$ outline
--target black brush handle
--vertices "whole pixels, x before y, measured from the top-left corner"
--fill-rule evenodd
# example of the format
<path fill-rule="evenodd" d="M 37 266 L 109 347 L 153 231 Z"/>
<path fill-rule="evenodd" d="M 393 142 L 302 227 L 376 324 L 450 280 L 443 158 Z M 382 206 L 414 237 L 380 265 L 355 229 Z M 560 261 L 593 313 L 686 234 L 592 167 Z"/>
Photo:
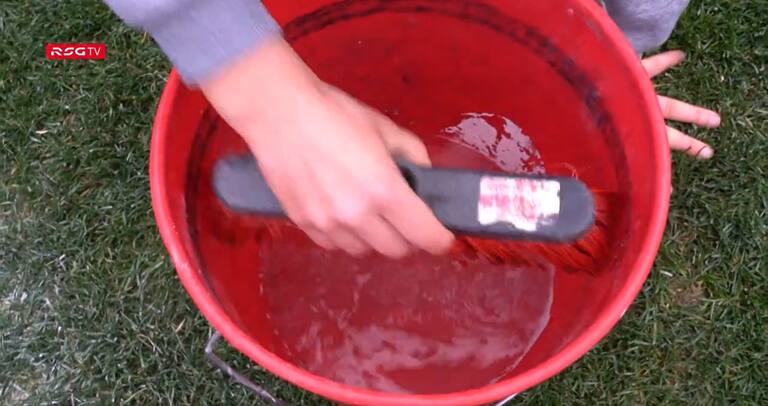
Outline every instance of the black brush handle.
<path fill-rule="evenodd" d="M 258 167 L 254 158 L 250 155 L 238 155 L 225 157 L 216 162 L 213 173 L 213 189 L 220 201 L 231 210 L 238 212 L 259 214 L 269 216 L 286 217 L 281 205 L 264 178 Z"/>
<path fill-rule="evenodd" d="M 576 241 L 591 228 L 595 219 L 595 207 L 592 194 L 582 182 L 572 178 L 531 175 L 511 175 L 502 173 L 416 166 L 403 160 L 397 160 L 398 165 L 403 175 L 417 195 L 432 209 L 438 219 L 450 230 L 460 234 L 505 239 L 563 243 Z M 224 157 L 218 161 L 213 171 L 213 187 L 218 198 L 230 209 L 236 212 L 285 217 L 284 211 L 259 170 L 255 160 L 250 154 Z M 489 196 L 480 192 L 484 185 L 491 187 L 521 181 L 527 185 L 534 184 L 539 188 L 554 188 L 555 192 L 550 192 L 549 196 L 557 196 L 547 205 L 555 210 L 548 216 L 538 219 L 524 218 L 520 221 L 482 219 L 479 206 L 480 199 L 499 198 L 499 194 Z M 484 213 L 496 213 L 492 208 Z"/>

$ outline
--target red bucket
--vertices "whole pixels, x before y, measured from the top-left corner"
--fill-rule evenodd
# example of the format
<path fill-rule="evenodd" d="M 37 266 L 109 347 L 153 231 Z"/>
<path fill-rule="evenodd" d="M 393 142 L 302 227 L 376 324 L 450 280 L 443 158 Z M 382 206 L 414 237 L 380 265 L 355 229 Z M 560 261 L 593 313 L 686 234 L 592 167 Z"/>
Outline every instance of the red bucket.
<path fill-rule="evenodd" d="M 302 388 L 338 402 L 369 405 L 459 405 L 480 404 L 504 399 L 541 383 L 575 362 L 609 332 L 633 301 L 652 266 L 664 229 L 670 191 L 670 158 L 664 125 L 651 83 L 623 35 L 594 1 L 558 0 L 545 1 L 375 0 L 276 2 L 265 2 L 297 51 L 319 76 L 389 115 L 394 121 L 425 138 L 434 157 L 450 165 L 469 166 L 434 140 L 457 137 L 481 152 L 490 133 L 497 156 L 495 165 L 501 169 L 575 174 L 592 188 L 611 191 L 621 197 L 621 214 L 609 225 L 610 257 L 591 273 L 554 272 L 545 321 L 530 346 L 513 361 L 498 366 L 494 379 L 475 380 L 463 370 L 481 377 L 460 359 L 442 374 L 403 372 L 401 377 L 417 386 L 406 391 L 382 389 L 330 377 L 292 356 L 270 313 L 270 291 L 264 292 L 266 268 L 256 222 L 227 213 L 211 194 L 210 175 L 213 163 L 224 154 L 246 151 L 242 140 L 216 115 L 200 92 L 186 88 L 172 71 L 158 108 L 153 132 L 150 162 L 152 201 L 159 229 L 183 285 L 206 318 L 230 344 L 271 373 Z M 322 265 L 307 260 L 302 264 L 284 261 L 279 265 L 288 270 Z M 453 380 L 466 380 L 465 385 L 439 386 Z M 495 289 L 492 280 L 476 289 Z M 319 342 L 335 339 L 330 335 L 316 337 Z M 529 317 L 521 309 L 513 317 Z M 281 294 L 288 290 L 276 285 Z"/>

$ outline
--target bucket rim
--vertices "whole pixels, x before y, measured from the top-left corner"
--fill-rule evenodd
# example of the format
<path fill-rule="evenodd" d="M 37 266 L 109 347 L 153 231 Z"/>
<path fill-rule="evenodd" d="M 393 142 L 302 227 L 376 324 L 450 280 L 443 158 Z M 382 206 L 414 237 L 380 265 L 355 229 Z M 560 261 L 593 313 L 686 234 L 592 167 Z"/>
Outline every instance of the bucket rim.
<path fill-rule="evenodd" d="M 653 190 L 658 191 L 651 210 L 651 218 L 638 255 L 627 267 L 633 270 L 624 285 L 601 311 L 595 321 L 556 354 L 522 374 L 484 387 L 452 393 L 423 395 L 388 393 L 345 385 L 311 373 L 275 355 L 253 339 L 230 318 L 219 304 L 207 283 L 195 268 L 193 260 L 186 252 L 181 237 L 176 230 L 162 170 L 166 165 L 167 153 L 172 147 L 166 144 L 173 109 L 184 85 L 175 69 L 171 70 L 156 110 L 151 137 L 149 171 L 152 206 L 162 240 L 183 286 L 198 309 L 212 326 L 219 331 L 229 344 L 274 375 L 304 389 L 333 400 L 350 404 L 405 405 L 415 406 L 440 404 L 451 405 L 484 404 L 500 400 L 529 389 L 562 372 L 598 344 L 614 327 L 632 304 L 650 273 L 666 227 L 671 189 L 671 155 L 666 135 L 665 125 L 654 88 L 636 53 L 614 22 L 604 14 L 604 10 L 594 1 L 583 1 L 574 4 L 588 18 L 598 25 L 608 39 L 607 46 L 612 46 L 630 72 L 632 82 L 639 87 L 643 105 L 651 118 L 653 154 L 655 158 L 655 169 L 659 175 L 655 180 Z"/>

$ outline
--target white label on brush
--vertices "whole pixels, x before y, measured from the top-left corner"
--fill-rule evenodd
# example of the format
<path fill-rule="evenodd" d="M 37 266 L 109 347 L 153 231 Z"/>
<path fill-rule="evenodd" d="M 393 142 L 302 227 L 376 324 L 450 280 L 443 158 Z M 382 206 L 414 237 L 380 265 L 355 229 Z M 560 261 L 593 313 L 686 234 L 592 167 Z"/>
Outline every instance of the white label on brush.
<path fill-rule="evenodd" d="M 539 226 L 547 223 L 555 218 L 560 213 L 560 183 L 556 181 L 535 179 L 486 176 L 481 178 L 478 208 L 478 222 L 483 225 L 491 225 L 497 223 L 508 223 L 520 230 L 529 231 L 536 231 Z"/>

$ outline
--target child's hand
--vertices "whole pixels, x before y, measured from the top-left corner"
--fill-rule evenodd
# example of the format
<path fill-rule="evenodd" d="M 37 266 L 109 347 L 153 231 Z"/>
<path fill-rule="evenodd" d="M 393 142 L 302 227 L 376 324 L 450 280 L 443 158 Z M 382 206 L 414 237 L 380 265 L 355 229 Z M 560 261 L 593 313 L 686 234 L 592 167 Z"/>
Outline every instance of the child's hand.
<path fill-rule="evenodd" d="M 424 146 L 417 138 L 400 128 L 388 119 L 335 88 L 320 81 L 303 63 L 285 42 L 278 40 L 250 54 L 202 86 L 203 90 L 211 103 L 228 123 L 241 134 L 258 160 L 262 172 L 291 220 L 304 230 L 317 244 L 329 249 L 339 248 L 353 255 L 360 255 L 372 249 L 391 257 L 402 257 L 414 248 L 420 248 L 435 254 L 446 252 L 450 247 L 454 237 L 436 218 L 429 207 L 412 191 L 394 163 L 391 152 L 399 152 L 417 163 L 428 164 L 429 160 Z"/>
<path fill-rule="evenodd" d="M 658 97 L 663 116 L 667 119 L 698 125 L 703 127 L 712 128 L 719 126 L 721 119 L 716 112 L 678 100 L 662 96 Z M 690 155 L 702 159 L 710 159 L 715 152 L 709 145 L 682 132 L 668 125 L 667 131 L 670 147 L 674 150 L 684 151 Z M 670 68 L 681 63 L 685 58 L 685 54 L 680 51 L 668 51 L 642 60 L 643 65 L 651 78 L 655 77 Z"/>

